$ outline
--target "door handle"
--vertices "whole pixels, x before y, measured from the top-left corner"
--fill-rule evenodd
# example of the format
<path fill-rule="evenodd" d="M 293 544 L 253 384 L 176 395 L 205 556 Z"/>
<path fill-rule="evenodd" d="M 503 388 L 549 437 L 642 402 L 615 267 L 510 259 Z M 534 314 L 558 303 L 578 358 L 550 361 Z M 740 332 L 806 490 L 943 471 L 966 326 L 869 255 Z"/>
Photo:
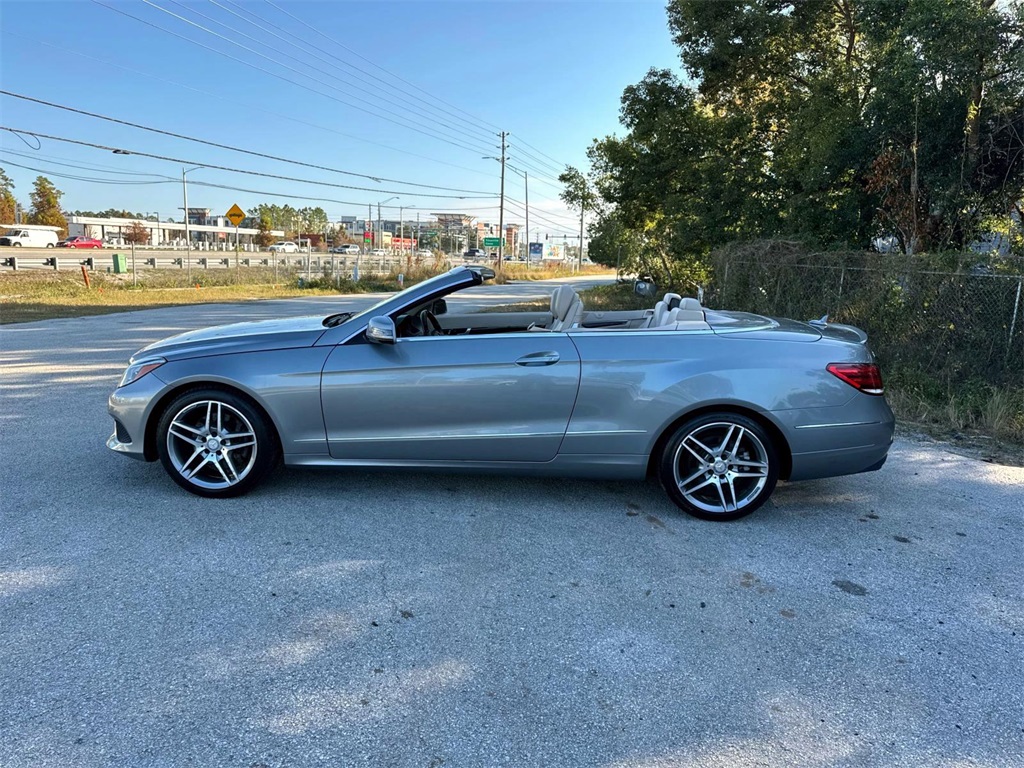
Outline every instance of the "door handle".
<path fill-rule="evenodd" d="M 528 354 L 516 360 L 516 364 L 522 366 L 545 366 L 555 364 L 560 360 L 560 356 L 557 352 L 551 351 Z"/>

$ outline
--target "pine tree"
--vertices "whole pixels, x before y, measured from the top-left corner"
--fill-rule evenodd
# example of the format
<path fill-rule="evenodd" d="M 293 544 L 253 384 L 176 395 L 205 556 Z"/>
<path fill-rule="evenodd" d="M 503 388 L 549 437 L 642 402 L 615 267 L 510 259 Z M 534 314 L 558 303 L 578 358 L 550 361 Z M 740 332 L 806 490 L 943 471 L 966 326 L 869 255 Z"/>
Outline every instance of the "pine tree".
<path fill-rule="evenodd" d="M 14 183 L 0 167 L 0 224 L 14 224 L 16 221 L 16 200 L 12 191 L 14 187 Z"/>
<path fill-rule="evenodd" d="M 31 202 L 31 209 L 28 219 L 28 224 L 52 226 L 60 228 L 59 237 L 63 238 L 67 236 L 68 223 L 60 207 L 59 201 L 63 194 L 45 177 L 39 176 L 35 180 L 33 190 L 30 196 Z"/>

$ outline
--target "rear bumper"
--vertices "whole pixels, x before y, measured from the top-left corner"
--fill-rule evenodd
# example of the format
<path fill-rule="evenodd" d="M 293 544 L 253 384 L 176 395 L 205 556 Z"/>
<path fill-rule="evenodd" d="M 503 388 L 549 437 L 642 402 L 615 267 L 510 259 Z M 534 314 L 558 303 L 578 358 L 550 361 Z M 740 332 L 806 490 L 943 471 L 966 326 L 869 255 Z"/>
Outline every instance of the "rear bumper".
<path fill-rule="evenodd" d="M 852 474 L 880 469 L 884 463 L 893 440 L 895 423 L 893 415 L 884 398 L 860 394 L 852 402 L 840 409 L 833 408 L 792 411 L 786 413 L 786 435 L 790 445 L 792 460 L 792 470 L 788 479 L 796 481 Z M 844 418 L 835 418 L 837 410 Z M 776 412 L 777 417 L 783 414 Z"/>

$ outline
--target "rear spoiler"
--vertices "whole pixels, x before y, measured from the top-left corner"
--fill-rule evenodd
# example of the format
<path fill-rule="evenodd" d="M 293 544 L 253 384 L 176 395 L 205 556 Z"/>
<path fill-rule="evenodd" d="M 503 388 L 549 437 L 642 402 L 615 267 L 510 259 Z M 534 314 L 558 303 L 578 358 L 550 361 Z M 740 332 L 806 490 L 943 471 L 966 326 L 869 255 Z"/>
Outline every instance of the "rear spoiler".
<path fill-rule="evenodd" d="M 842 339 L 842 340 L 862 344 L 866 344 L 868 337 L 866 333 L 861 329 L 854 326 L 832 323 L 828 323 L 828 315 L 826 314 L 819 319 L 807 321 L 809 325 L 821 332 L 823 336 Z"/>

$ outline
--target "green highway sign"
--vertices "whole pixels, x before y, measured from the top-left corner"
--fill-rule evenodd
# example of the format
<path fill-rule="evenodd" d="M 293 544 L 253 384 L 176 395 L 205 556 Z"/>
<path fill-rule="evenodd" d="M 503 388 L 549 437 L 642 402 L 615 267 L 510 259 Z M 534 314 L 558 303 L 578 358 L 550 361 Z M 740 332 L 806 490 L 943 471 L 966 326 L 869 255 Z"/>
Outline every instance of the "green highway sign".
<path fill-rule="evenodd" d="M 496 247 L 500 246 L 501 242 L 500 237 L 486 237 L 482 240 L 485 247 Z"/>

